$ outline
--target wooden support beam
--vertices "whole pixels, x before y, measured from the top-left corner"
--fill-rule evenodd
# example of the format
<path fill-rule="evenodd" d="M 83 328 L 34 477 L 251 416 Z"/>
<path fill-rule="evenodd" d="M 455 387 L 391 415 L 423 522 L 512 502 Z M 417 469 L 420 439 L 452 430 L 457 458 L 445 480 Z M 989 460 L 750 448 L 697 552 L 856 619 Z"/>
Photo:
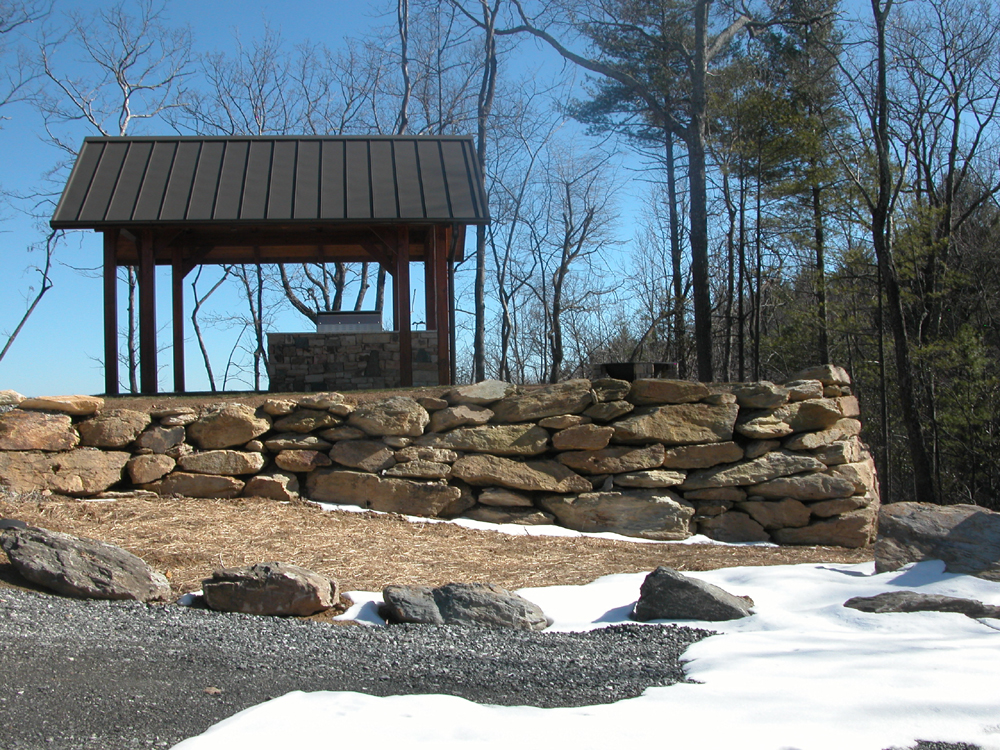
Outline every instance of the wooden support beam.
<path fill-rule="evenodd" d="M 138 239 L 139 272 L 138 277 L 139 294 L 140 374 L 140 391 L 144 394 L 154 394 L 158 393 L 157 374 L 157 353 L 155 299 L 155 261 L 153 232 L 149 230 L 142 230 Z"/>
<path fill-rule="evenodd" d="M 451 321 L 448 276 L 447 230 L 444 226 L 435 227 L 434 248 L 434 260 L 435 298 L 433 303 L 438 340 L 438 385 L 452 385 L 451 366 Z"/>
<path fill-rule="evenodd" d="M 436 258 L 439 251 L 437 241 L 437 227 L 429 235 L 425 245 L 424 263 L 425 321 L 427 330 L 438 330 L 436 300 L 440 290 L 440 285 L 436 273 Z"/>
<path fill-rule="evenodd" d="M 401 225 L 397 230 L 396 271 L 394 278 L 394 308 L 396 315 L 396 328 L 399 338 L 400 364 L 400 387 L 409 387 L 413 385 L 411 326 L 410 315 L 409 292 L 409 228 Z"/>
<path fill-rule="evenodd" d="M 103 250 L 104 334 L 105 394 L 110 396 L 119 395 L 118 329 L 117 314 L 117 265 L 116 252 L 118 236 L 118 229 L 108 229 L 103 234 Z"/>
<path fill-rule="evenodd" d="M 174 391 L 178 393 L 185 392 L 184 324 L 183 283 L 186 273 L 182 247 L 174 246 L 171 283 L 172 289 L 172 318 L 173 340 L 172 345 L 174 380 Z"/>

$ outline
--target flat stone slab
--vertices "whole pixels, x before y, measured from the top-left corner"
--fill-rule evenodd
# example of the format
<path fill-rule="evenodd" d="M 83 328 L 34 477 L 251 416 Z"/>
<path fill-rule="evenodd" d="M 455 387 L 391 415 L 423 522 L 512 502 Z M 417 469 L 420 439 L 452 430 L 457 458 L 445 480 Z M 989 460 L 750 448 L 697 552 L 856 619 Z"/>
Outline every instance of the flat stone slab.
<path fill-rule="evenodd" d="M 20 451 L 0 452 L 0 482 L 18 492 L 29 492 L 33 490 L 46 490 L 75 497 L 86 497 L 100 493 L 122 480 L 123 469 L 130 457 L 129 453 L 121 451 L 109 451 L 92 448 L 78 448 L 73 450 L 57 453 L 34 451 Z"/>
<path fill-rule="evenodd" d="M 99 541 L 33 527 L 5 530 L 0 536 L 0 543 L 15 569 L 27 580 L 63 595 L 79 598 L 150 601 L 168 599 L 171 592 L 169 583 L 163 575 L 153 570 L 141 559 L 118 547 Z"/>
<path fill-rule="evenodd" d="M 907 591 L 892 591 L 869 597 L 855 597 L 845 602 L 843 606 L 870 613 L 905 613 L 930 611 L 963 614 L 971 618 L 1000 618 L 1000 606 L 987 605 L 977 600 Z"/>
<path fill-rule="evenodd" d="M 667 489 L 644 490 L 593 492 L 572 496 L 557 495 L 541 498 L 538 505 L 555 515 L 561 525 L 583 532 L 610 532 L 641 538 L 661 541 L 686 539 L 691 535 L 690 520 L 695 511 L 694 506 Z"/>

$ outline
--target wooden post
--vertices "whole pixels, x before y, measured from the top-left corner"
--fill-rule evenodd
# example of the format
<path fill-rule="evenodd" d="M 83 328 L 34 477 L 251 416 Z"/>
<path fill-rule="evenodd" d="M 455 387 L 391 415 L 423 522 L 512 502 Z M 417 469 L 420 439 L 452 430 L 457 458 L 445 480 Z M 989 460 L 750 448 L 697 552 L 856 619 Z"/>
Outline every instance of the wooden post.
<path fill-rule="evenodd" d="M 117 243 L 120 232 L 116 229 L 108 229 L 103 232 L 104 264 L 103 269 L 104 309 L 104 349 L 105 371 L 105 394 L 109 396 L 119 395 L 119 376 L 117 314 Z"/>
<path fill-rule="evenodd" d="M 450 309 L 448 277 L 447 232 L 445 226 L 436 226 L 434 230 L 434 260 L 435 298 L 433 302 L 437 324 L 438 348 L 438 385 L 451 385 L 451 348 Z"/>
<path fill-rule="evenodd" d="M 178 393 L 185 392 L 184 323 L 183 282 L 185 275 L 182 249 L 175 245 L 172 250 L 172 317 L 173 339 L 172 349 L 173 353 L 174 391 Z"/>
<path fill-rule="evenodd" d="M 142 230 L 137 238 L 139 266 L 138 283 L 139 288 L 140 378 L 140 391 L 144 394 L 154 394 L 158 393 L 157 374 L 157 353 L 155 299 L 155 258 L 153 240 L 153 232 L 149 230 Z"/>
<path fill-rule="evenodd" d="M 394 284 L 394 308 L 396 312 L 396 328 L 399 338 L 400 364 L 400 387 L 409 387 L 413 385 L 411 324 L 410 317 L 409 290 L 409 227 L 401 226 L 397 228 L 396 269 Z"/>

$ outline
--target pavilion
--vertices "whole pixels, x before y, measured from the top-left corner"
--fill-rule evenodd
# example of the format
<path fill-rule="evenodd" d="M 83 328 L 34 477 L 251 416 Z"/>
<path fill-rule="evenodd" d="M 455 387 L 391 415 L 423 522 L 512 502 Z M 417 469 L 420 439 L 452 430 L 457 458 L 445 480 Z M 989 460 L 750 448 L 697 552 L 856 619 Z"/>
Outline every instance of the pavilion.
<path fill-rule="evenodd" d="M 450 264 L 462 260 L 466 226 L 490 222 L 486 195 L 471 136 L 372 136 L 158 137 L 87 137 L 50 223 L 53 229 L 92 229 L 103 234 L 105 386 L 108 395 L 118 394 L 117 267 L 137 266 L 139 309 L 140 390 L 145 394 L 157 393 L 155 266 L 171 266 L 174 392 L 185 392 L 183 278 L 198 265 L 348 262 L 377 261 L 392 276 L 395 331 L 399 332 L 400 386 L 412 385 L 409 263 L 424 262 L 427 330 L 436 330 L 439 384 L 450 384 L 454 355 L 451 330 L 454 302 L 448 281 Z"/>

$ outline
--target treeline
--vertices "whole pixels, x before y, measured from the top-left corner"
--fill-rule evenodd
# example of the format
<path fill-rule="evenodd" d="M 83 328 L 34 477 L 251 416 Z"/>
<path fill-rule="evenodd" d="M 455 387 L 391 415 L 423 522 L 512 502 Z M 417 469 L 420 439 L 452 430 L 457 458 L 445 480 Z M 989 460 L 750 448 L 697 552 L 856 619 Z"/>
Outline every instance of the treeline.
<path fill-rule="evenodd" d="M 30 101 L 51 144 L 69 161 L 84 136 L 175 132 L 195 134 L 474 134 L 494 220 L 470 239 L 465 261 L 455 269 L 460 380 L 554 381 L 587 372 L 594 361 L 675 361 L 681 377 L 709 380 L 779 379 L 805 365 L 831 361 L 849 367 L 864 408 L 867 439 L 878 459 L 884 498 L 1000 505 L 998 338 L 994 307 L 1000 295 L 996 253 L 1000 231 L 1000 16 L 989 0 L 874 0 L 854 19 L 834 0 L 767 0 L 748 6 L 715 0 L 561 0 L 544 4 L 506 0 L 395 0 L 366 35 L 332 44 L 290 44 L 274 29 L 223 52 L 202 49 L 193 30 L 168 23 L 168 7 L 145 0 L 122 3 L 87 15 L 22 0 L 0 0 L 0 50 L 7 72 L 0 102 Z M 265 386 L 266 335 L 276 311 L 290 306 L 308 319 L 325 310 L 383 308 L 386 273 L 375 264 L 207 267 L 192 278 L 193 322 L 211 387 Z M 130 303 L 122 338 L 124 388 L 135 387 L 137 322 Z M 206 344 L 201 331 L 229 326 L 233 347 L 220 354 Z M 241 309 L 211 307 L 221 288 L 235 288 L 243 301 Z M 58 237 L 47 237 L 45 258 L 58 254 Z M 51 191 L 58 190 L 66 173 L 54 170 Z M 134 290 L 134 276 L 125 268 L 121 284 Z"/>

